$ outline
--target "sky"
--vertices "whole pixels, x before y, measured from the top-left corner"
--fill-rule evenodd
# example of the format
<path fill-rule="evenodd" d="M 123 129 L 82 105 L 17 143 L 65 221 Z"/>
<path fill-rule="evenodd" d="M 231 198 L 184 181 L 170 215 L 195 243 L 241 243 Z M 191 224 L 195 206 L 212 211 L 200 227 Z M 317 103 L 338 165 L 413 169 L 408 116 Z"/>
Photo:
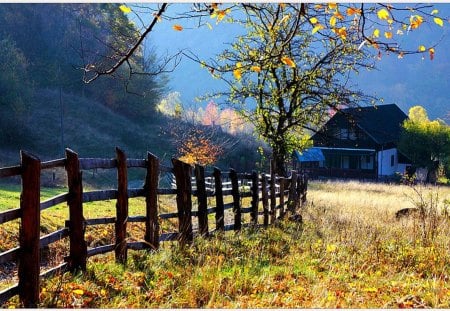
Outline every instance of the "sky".
<path fill-rule="evenodd" d="M 446 22 L 443 28 L 431 23 L 423 24 L 420 30 L 400 37 L 406 44 L 417 47 L 422 44 L 428 46 L 433 42 L 439 42 L 435 54 L 435 58 L 431 61 L 428 56 L 414 55 L 409 55 L 400 60 L 396 55 L 382 55 L 381 60 L 376 60 L 376 69 L 369 72 L 361 72 L 352 82 L 361 90 L 368 94 L 383 98 L 383 103 L 390 104 L 395 102 L 406 114 L 411 106 L 420 105 L 425 106 L 431 119 L 440 118 L 445 118 L 446 113 L 450 111 L 450 23 Z M 232 43 L 240 28 L 235 25 L 224 23 L 216 24 L 215 20 L 211 19 L 212 31 L 207 27 L 195 29 L 195 24 L 188 20 L 172 21 L 165 21 L 157 24 L 146 43 L 153 48 L 158 55 L 171 54 L 183 49 L 188 49 L 203 59 L 213 58 L 225 48 L 227 43 Z M 218 90 L 226 90 L 226 85 L 222 82 L 212 78 L 208 71 L 195 62 L 185 58 L 173 72 L 169 74 L 169 90 L 180 92 L 183 105 L 206 105 L 206 101 L 200 104 L 195 101 L 196 97 Z M 434 5 L 439 11 L 440 16 L 450 17 L 450 3 Z M 169 6 L 167 13 L 171 15 L 183 10 L 188 4 L 177 3 Z M 173 31 L 172 26 L 178 23 L 184 27 L 183 31 Z"/>

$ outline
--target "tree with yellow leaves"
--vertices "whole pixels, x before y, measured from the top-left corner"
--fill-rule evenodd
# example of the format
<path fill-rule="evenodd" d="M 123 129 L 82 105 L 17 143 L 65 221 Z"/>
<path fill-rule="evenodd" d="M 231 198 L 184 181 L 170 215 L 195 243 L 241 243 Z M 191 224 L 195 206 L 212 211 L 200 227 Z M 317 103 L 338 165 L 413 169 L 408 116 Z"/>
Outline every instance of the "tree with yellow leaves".
<path fill-rule="evenodd" d="M 446 174 L 450 175 L 450 127 L 444 121 L 439 119 L 430 121 L 426 111 L 422 106 L 415 106 L 409 109 L 409 119 L 405 120 L 403 124 L 403 129 L 400 137 L 399 150 L 411 159 L 416 168 L 422 167 L 427 168 L 427 182 L 436 182 L 439 169 L 444 168 Z"/>

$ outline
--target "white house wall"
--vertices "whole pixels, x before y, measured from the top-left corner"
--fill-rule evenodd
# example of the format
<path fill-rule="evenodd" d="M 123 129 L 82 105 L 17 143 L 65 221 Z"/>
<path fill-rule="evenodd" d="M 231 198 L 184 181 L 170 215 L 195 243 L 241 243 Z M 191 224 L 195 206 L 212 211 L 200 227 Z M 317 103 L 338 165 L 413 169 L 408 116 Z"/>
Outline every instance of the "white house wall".
<path fill-rule="evenodd" d="M 378 152 L 377 156 L 378 162 L 378 176 L 389 176 L 394 174 L 397 172 L 404 174 L 406 170 L 406 165 L 398 163 L 398 153 L 396 148 L 384 150 Z M 392 164 L 391 159 L 393 155 L 394 159 Z"/>

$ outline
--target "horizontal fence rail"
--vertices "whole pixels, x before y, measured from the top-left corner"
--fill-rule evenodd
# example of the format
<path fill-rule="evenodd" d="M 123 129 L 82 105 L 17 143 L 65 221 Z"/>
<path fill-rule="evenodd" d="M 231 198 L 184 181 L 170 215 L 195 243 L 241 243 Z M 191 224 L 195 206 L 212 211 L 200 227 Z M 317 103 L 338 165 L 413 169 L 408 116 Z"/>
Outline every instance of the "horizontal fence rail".
<path fill-rule="evenodd" d="M 276 176 L 273 166 L 270 174 L 248 173 L 239 173 L 232 169 L 224 172 L 215 167 L 209 170 L 199 164 L 194 167 L 173 158 L 170 166 L 161 164 L 156 156 L 148 152 L 146 159 L 128 159 L 122 149 L 116 148 L 116 158 L 109 159 L 89 158 L 81 158 L 72 150 L 66 148 L 66 157 L 44 162 L 34 155 L 21 150 L 21 164 L 16 166 L 0 168 L 0 178 L 20 176 L 22 181 L 20 207 L 8 209 L 0 213 L 0 225 L 20 218 L 19 246 L 0 253 L 0 265 L 18 263 L 18 283 L 0 292 L 0 306 L 17 294 L 23 307 L 36 307 L 39 302 L 39 279 L 65 271 L 85 270 L 88 257 L 115 251 L 116 262 L 126 263 L 128 250 L 154 250 L 159 248 L 161 242 L 176 241 L 182 244 L 191 243 L 196 235 L 207 236 L 215 232 L 238 230 L 251 226 L 266 226 L 281 218 L 289 211 L 293 212 L 306 201 L 307 178 L 293 170 L 289 178 Z M 68 191 L 40 202 L 40 180 L 42 171 L 62 167 L 66 171 Z M 82 170 L 117 169 L 117 189 L 83 191 Z M 40 237 L 40 220 L 42 211 L 63 203 L 67 204 L 69 211 L 69 219 L 65 221 L 64 227 Z M 68 238 L 69 252 L 64 262 L 46 271 L 40 271 L 40 252 L 54 243 Z M 86 226 L 114 225 L 115 240 L 110 244 L 88 248 L 85 236 Z M 116 200 L 116 215 L 112 217 L 85 219 L 83 209 L 84 203 L 107 200 Z M 141 188 L 132 188 L 128 186 L 128 168 L 142 168 L 147 172 Z M 141 240 L 131 242 L 127 240 L 127 223 L 145 223 L 145 233 Z M 145 198 L 145 215 L 132 216 L 128 214 L 128 199 L 137 197 Z M 171 196 L 176 198 L 176 212 L 159 213 L 158 208 L 158 200 L 159 196 Z M 161 221 L 176 220 L 178 224 L 178 232 L 161 232 Z M 160 188 L 161 174 L 170 174 L 171 188 Z M 250 206 L 243 206 L 244 198 L 250 198 Z M 215 201 L 215 206 L 208 206 L 210 201 Z M 229 200 L 225 204 L 225 196 Z M 212 213 L 215 217 L 209 218 Z"/>

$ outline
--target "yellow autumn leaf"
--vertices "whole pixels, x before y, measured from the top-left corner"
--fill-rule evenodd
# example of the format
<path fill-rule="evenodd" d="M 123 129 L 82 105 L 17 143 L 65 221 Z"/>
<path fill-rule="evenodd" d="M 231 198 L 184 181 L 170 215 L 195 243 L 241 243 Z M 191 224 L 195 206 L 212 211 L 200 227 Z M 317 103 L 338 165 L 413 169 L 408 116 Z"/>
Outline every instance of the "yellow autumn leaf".
<path fill-rule="evenodd" d="M 387 20 L 389 17 L 390 16 L 388 11 L 385 9 L 380 9 L 377 13 L 378 18 L 382 20 Z"/>
<path fill-rule="evenodd" d="M 312 24 L 316 24 L 318 21 L 319 20 L 315 17 L 313 17 L 309 19 Z"/>
<path fill-rule="evenodd" d="M 315 26 L 312 31 L 312 34 L 315 34 L 316 32 L 325 28 L 323 25 L 319 24 Z"/>
<path fill-rule="evenodd" d="M 441 18 L 435 17 L 434 20 L 435 23 L 440 26 L 443 27 L 443 20 Z"/>
<path fill-rule="evenodd" d="M 257 73 L 261 72 L 261 67 L 259 66 L 254 65 L 253 67 L 252 65 L 250 69 L 255 72 L 259 72 Z"/>
<path fill-rule="evenodd" d="M 213 30 L 213 28 L 211 24 L 207 22 L 206 24 L 210 30 Z"/>
<path fill-rule="evenodd" d="M 180 25 L 178 24 L 174 24 L 176 25 L 173 25 L 172 29 L 176 31 L 182 31 L 183 29 L 184 28 Z"/>
<path fill-rule="evenodd" d="M 379 29 L 375 29 L 373 32 L 373 37 L 378 38 L 380 34 L 380 30 Z"/>
<path fill-rule="evenodd" d="M 120 5 L 119 8 L 124 14 L 127 14 L 131 12 L 131 10 L 128 6 L 124 5 Z"/>
<path fill-rule="evenodd" d="M 343 20 L 345 19 L 343 15 L 338 11 L 336 11 L 333 13 L 333 17 L 334 16 L 338 19 Z"/>
<path fill-rule="evenodd" d="M 227 12 L 224 10 L 220 10 L 219 12 L 218 10 L 217 17 L 217 21 L 219 22 L 226 16 Z"/>
<path fill-rule="evenodd" d="M 73 293 L 79 295 L 83 295 L 84 293 L 84 291 L 80 289 L 77 289 L 73 290 Z"/>
<path fill-rule="evenodd" d="M 392 32 L 385 32 L 384 35 L 386 39 L 391 39 L 393 35 Z"/>
<path fill-rule="evenodd" d="M 337 29 L 337 33 L 343 41 L 344 40 L 345 40 L 347 36 L 346 27 L 342 27 L 342 28 Z"/>
<path fill-rule="evenodd" d="M 434 9 L 433 11 L 432 9 L 431 15 L 437 14 L 440 12 L 436 9 Z"/>
<path fill-rule="evenodd" d="M 338 8 L 337 7 L 337 3 L 328 3 L 328 7 L 330 10 Z"/>
<path fill-rule="evenodd" d="M 335 27 L 336 23 L 336 18 L 337 17 L 333 16 L 331 17 L 329 22 L 332 27 Z"/>
<path fill-rule="evenodd" d="M 422 23 L 423 22 L 423 18 L 419 15 L 412 15 L 410 18 L 411 29 L 417 29 Z"/>
<path fill-rule="evenodd" d="M 236 80 L 240 80 L 242 76 L 242 74 L 241 69 L 235 69 L 234 71 L 233 69 L 233 74 Z"/>
<path fill-rule="evenodd" d="M 418 50 L 421 52 L 424 52 L 426 49 L 427 48 L 423 45 L 420 45 Z"/>
<path fill-rule="evenodd" d="M 346 12 L 348 16 L 354 15 L 357 14 L 359 14 L 357 15 L 361 14 L 361 10 L 353 7 L 349 7 L 351 8 L 348 8 Z"/>
<path fill-rule="evenodd" d="M 293 60 L 286 56 L 283 56 L 281 59 L 282 62 L 286 65 L 292 68 L 295 68 L 296 66 L 295 62 Z"/>

